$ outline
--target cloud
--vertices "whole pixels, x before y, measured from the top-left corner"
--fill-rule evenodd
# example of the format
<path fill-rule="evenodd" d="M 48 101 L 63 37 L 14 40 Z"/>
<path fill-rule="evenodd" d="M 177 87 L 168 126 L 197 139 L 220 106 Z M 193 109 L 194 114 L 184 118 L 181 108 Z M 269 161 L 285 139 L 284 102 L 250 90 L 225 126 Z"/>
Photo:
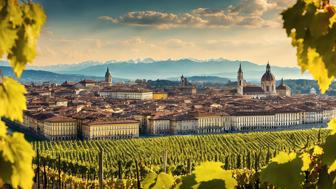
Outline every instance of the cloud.
<path fill-rule="evenodd" d="M 101 16 L 97 18 L 100 20 L 107 21 L 111 21 L 112 23 L 116 23 L 117 21 L 117 20 L 110 16 Z"/>
<path fill-rule="evenodd" d="M 126 14 L 118 17 L 104 16 L 97 17 L 99 20 L 108 21 L 114 24 L 148 27 L 153 27 L 161 29 L 177 28 L 182 27 L 188 27 L 201 28 L 208 27 L 219 28 L 233 26 L 253 27 L 257 28 L 264 27 L 277 27 L 281 24 L 276 24 L 273 22 L 278 22 L 279 13 L 287 3 L 294 0 L 286 0 L 285 4 L 282 0 L 243 0 L 236 5 L 232 5 L 222 9 L 198 8 L 187 12 L 179 13 L 163 12 L 150 10 L 142 11 L 129 12 Z M 276 13 L 275 16 L 267 17 L 266 14 L 271 12 Z"/>
<path fill-rule="evenodd" d="M 288 7 L 292 5 L 297 1 L 295 0 L 271 0 L 268 2 L 273 3 L 276 5 L 275 9 L 282 10 L 283 10 Z"/>
<path fill-rule="evenodd" d="M 160 28 L 170 28 L 175 27 L 192 24 L 195 25 L 202 25 L 204 21 L 203 21 L 199 18 L 192 15 L 188 13 L 181 15 L 179 15 L 171 13 L 155 11 L 139 11 L 137 12 L 129 12 L 125 15 L 118 18 L 114 18 L 109 16 L 101 16 L 98 18 L 99 20 L 110 21 L 115 24 L 124 24 L 138 26 L 154 26 Z"/>
<path fill-rule="evenodd" d="M 252 16 L 262 16 L 265 12 L 276 9 L 277 4 L 274 2 L 269 2 L 266 0 L 243 0 L 240 4 L 233 8 L 232 9 L 231 11 L 236 12 L 241 15 Z"/>

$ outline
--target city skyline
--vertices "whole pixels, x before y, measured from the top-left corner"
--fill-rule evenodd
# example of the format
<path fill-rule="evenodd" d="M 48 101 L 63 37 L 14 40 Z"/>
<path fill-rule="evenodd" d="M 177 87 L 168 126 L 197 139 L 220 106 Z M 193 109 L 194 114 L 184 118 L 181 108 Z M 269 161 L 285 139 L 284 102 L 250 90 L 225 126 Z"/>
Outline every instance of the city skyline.
<path fill-rule="evenodd" d="M 217 1 L 143 1 L 136 3 L 129 1 L 97 1 L 93 3 L 89 1 L 81 1 L 80 5 L 76 0 L 64 1 L 37 0 L 44 8 L 48 17 L 46 25 L 42 32 L 38 47 L 38 56 L 34 63 L 36 65 L 72 64 L 90 60 L 95 61 L 122 60 L 152 58 L 156 60 L 189 58 L 198 59 L 205 59 L 224 58 L 232 60 L 245 60 L 264 65 L 270 59 L 272 65 L 296 67 L 295 49 L 291 45 L 290 40 L 283 29 L 280 14 L 294 0 L 258 0 L 248 1 L 244 0 L 236 1 L 227 0 Z"/>

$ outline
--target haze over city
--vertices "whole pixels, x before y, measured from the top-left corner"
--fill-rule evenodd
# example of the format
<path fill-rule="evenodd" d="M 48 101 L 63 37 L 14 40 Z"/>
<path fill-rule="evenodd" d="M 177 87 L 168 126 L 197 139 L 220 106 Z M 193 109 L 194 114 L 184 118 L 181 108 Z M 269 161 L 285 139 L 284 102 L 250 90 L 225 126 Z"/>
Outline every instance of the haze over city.
<path fill-rule="evenodd" d="M 104 62 L 110 60 L 122 60 L 152 58 L 156 60 L 188 58 L 199 59 L 211 59 L 220 57 L 232 60 L 245 60 L 260 64 L 266 64 L 269 59 L 272 65 L 295 67 L 296 63 L 295 49 L 291 46 L 290 41 L 282 27 L 282 21 L 280 17 L 280 12 L 294 1 L 290 0 L 244 0 L 234 1 L 230 0 L 220 1 L 189 0 L 183 1 L 174 0 L 170 1 L 137 1 L 137 3 L 128 0 L 118 1 L 105 1 L 99 0 L 94 2 L 86 0 L 79 2 L 72 0 L 51 1 L 39 0 L 45 9 L 48 17 L 46 25 L 42 32 L 38 47 L 39 55 L 34 62 L 35 65 L 72 64 L 90 60 Z"/>

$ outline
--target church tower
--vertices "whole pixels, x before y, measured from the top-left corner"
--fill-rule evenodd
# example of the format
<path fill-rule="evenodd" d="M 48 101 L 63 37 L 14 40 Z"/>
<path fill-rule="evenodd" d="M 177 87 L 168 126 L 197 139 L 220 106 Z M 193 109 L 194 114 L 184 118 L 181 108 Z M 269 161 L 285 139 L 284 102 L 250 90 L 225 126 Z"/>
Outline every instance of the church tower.
<path fill-rule="evenodd" d="M 105 78 L 105 83 L 109 86 L 113 85 L 112 84 L 112 76 L 110 72 L 108 66 L 106 71 Z"/>
<path fill-rule="evenodd" d="M 271 72 L 271 68 L 269 62 L 266 67 L 266 71 L 262 77 L 261 80 L 261 86 L 262 88 L 267 94 L 272 95 L 276 94 L 276 88 L 275 83 L 276 81 L 274 76 Z"/>
<path fill-rule="evenodd" d="M 243 76 L 243 72 L 241 67 L 241 63 L 239 67 L 239 69 L 237 75 L 237 93 L 241 95 L 243 95 L 244 80 Z"/>
<path fill-rule="evenodd" d="M 181 87 L 184 87 L 188 85 L 188 81 L 187 78 L 182 75 L 181 77 L 180 84 Z"/>

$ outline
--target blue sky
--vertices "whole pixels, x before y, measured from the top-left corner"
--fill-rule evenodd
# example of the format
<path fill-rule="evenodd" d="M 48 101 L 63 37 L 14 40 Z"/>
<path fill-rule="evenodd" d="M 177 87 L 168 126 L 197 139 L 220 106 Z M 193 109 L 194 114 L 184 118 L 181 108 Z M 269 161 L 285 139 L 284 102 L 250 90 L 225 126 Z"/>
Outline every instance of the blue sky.
<path fill-rule="evenodd" d="M 90 60 L 96 61 L 121 60 L 152 58 L 157 60 L 168 59 L 190 58 L 199 59 L 224 58 L 236 60 L 247 60 L 260 64 L 264 64 L 269 60 L 271 64 L 282 66 L 296 66 L 295 50 L 290 44 L 290 39 L 286 37 L 285 31 L 281 27 L 282 22 L 279 13 L 295 0 L 153 0 L 42 0 L 38 0 L 43 6 L 47 14 L 48 19 L 41 36 L 38 47 L 39 55 L 35 63 L 44 65 L 77 63 Z"/>

